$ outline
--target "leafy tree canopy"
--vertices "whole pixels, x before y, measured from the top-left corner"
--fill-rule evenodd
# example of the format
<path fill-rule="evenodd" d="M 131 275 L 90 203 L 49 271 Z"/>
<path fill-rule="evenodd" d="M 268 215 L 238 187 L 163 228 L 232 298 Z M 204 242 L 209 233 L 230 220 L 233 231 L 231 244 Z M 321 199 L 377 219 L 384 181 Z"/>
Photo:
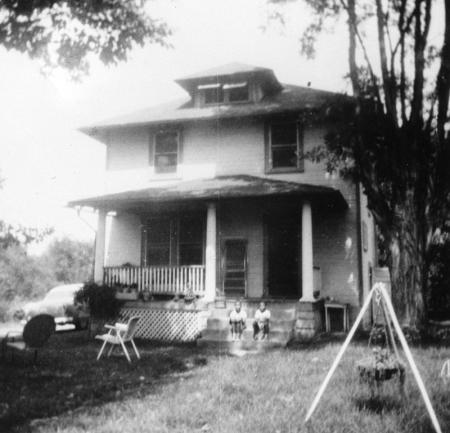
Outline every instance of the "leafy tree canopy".
<path fill-rule="evenodd" d="M 42 229 L 26 227 L 19 225 L 14 225 L 1 220 L 0 221 L 0 249 L 6 249 L 13 246 L 23 246 L 25 247 L 31 243 L 36 242 L 40 242 L 53 233 L 53 228 L 48 228 Z"/>
<path fill-rule="evenodd" d="M 321 32 L 344 17 L 347 23 L 348 45 L 348 68 L 354 99 L 348 103 L 338 103 L 330 110 L 337 121 L 326 138 L 327 147 L 312 153 L 317 158 L 326 157 L 328 169 L 336 169 L 362 186 L 368 198 L 368 205 L 384 240 L 388 258 L 394 302 L 405 323 L 418 328 L 426 323 L 428 283 L 431 256 L 430 251 L 436 237 L 450 215 L 450 145 L 448 112 L 450 89 L 450 2 L 427 0 L 303 0 L 312 8 L 313 18 L 301 37 L 302 53 L 310 57 L 314 55 L 316 39 Z M 267 0 L 279 6 L 292 0 Z M 430 37 L 431 27 L 442 31 Z"/>
<path fill-rule="evenodd" d="M 88 281 L 92 277 L 92 273 L 94 252 L 92 243 L 74 240 L 67 237 L 53 240 L 49 245 L 42 258 L 45 266 L 52 270 L 57 281 L 61 283 L 76 283 Z"/>
<path fill-rule="evenodd" d="M 135 45 L 143 46 L 147 42 L 165 45 L 170 32 L 166 24 L 148 16 L 147 2 L 139 0 L 3 0 L 0 4 L 0 45 L 27 54 L 32 58 L 41 59 L 48 70 L 59 66 L 69 71 L 73 77 L 78 78 L 89 71 L 89 54 L 95 55 L 104 63 L 108 65 L 126 60 L 128 54 Z"/>

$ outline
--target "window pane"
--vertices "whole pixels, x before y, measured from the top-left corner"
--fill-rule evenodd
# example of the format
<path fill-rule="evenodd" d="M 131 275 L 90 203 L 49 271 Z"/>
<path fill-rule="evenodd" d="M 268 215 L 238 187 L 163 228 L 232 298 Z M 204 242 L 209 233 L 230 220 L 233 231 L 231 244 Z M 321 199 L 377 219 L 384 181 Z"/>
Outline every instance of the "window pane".
<path fill-rule="evenodd" d="M 179 261 L 180 265 L 201 265 L 203 262 L 203 250 L 202 245 L 194 244 L 180 244 L 179 249 Z"/>
<path fill-rule="evenodd" d="M 273 124 L 271 127 L 271 142 L 272 146 L 280 145 L 293 144 L 297 144 L 297 126 L 295 122 L 291 122 L 293 123 Z"/>
<path fill-rule="evenodd" d="M 155 154 L 162 153 L 177 153 L 178 149 L 178 133 L 174 131 L 175 132 L 161 132 L 156 135 L 155 144 Z"/>
<path fill-rule="evenodd" d="M 232 102 L 248 101 L 249 97 L 249 93 L 248 86 L 247 84 L 246 86 L 234 88 L 229 89 L 229 101 Z"/>
<path fill-rule="evenodd" d="M 189 243 L 203 243 L 203 218 L 200 216 L 196 217 L 185 217 L 180 219 L 180 242 Z"/>
<path fill-rule="evenodd" d="M 176 171 L 177 163 L 177 154 L 164 154 L 162 155 L 156 155 L 155 158 L 155 171 L 158 172 L 169 172 Z"/>
<path fill-rule="evenodd" d="M 158 247 L 154 246 L 149 246 L 147 252 L 147 262 L 149 266 L 165 266 L 170 264 L 170 249 L 169 245 L 165 246 Z"/>
<path fill-rule="evenodd" d="M 205 104 L 210 104 L 219 103 L 223 102 L 223 89 L 220 87 L 217 88 L 207 89 L 204 90 L 205 100 Z"/>
<path fill-rule="evenodd" d="M 150 247 L 152 243 L 153 244 L 158 244 L 165 243 L 169 244 L 170 240 L 170 220 L 154 220 L 150 222 L 150 223 L 147 229 L 147 240 Z"/>
<path fill-rule="evenodd" d="M 297 157 L 296 146 L 283 146 L 285 147 L 272 148 L 272 168 L 289 167 L 297 167 Z"/>

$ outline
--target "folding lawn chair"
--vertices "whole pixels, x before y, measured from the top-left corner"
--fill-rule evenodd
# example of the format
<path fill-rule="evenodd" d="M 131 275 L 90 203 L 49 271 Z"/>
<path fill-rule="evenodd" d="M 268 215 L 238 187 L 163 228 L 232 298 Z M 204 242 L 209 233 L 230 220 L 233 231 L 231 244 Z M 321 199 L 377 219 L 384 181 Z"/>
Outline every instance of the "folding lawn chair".
<path fill-rule="evenodd" d="M 111 345 L 107 355 L 110 356 L 114 348 L 120 345 L 128 361 L 131 362 L 131 359 L 127 349 L 125 343 L 130 342 L 135 352 L 138 359 L 140 359 L 140 355 L 133 339 L 135 333 L 137 329 L 137 323 L 139 319 L 139 316 L 132 316 L 129 320 L 127 324 L 117 323 L 114 325 L 105 325 L 109 332 L 101 335 L 97 335 L 95 338 L 103 341 L 103 343 L 98 354 L 97 359 L 98 361 L 100 359 L 105 349 L 107 344 Z"/>
<path fill-rule="evenodd" d="M 2 347 L 3 357 L 5 356 L 7 348 L 24 351 L 29 350 L 34 350 L 34 362 L 36 362 L 38 349 L 42 348 L 55 331 L 55 322 L 53 316 L 46 314 L 41 314 L 32 318 L 26 323 L 22 332 L 16 331 L 12 331 L 7 333 L 2 342 Z"/>

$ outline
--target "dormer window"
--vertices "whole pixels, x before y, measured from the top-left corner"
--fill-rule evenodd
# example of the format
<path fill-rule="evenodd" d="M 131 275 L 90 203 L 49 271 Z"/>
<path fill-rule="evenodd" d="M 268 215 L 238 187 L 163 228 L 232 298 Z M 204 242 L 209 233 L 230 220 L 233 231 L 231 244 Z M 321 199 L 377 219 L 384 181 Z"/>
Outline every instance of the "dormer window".
<path fill-rule="evenodd" d="M 224 99 L 224 95 L 222 85 L 218 83 L 213 84 L 198 85 L 199 90 L 204 92 L 204 102 L 206 105 L 213 104 L 218 104 L 223 103 Z"/>
<path fill-rule="evenodd" d="M 206 84 L 198 85 L 197 87 L 204 105 L 223 104 L 230 104 L 244 102 L 248 102 L 250 98 L 248 82 L 244 81 L 245 82 L 221 83 Z"/>
<path fill-rule="evenodd" d="M 229 103 L 240 102 L 245 102 L 249 100 L 249 88 L 247 82 L 240 82 L 238 83 L 233 83 L 225 84 L 223 87 L 226 97 Z"/>

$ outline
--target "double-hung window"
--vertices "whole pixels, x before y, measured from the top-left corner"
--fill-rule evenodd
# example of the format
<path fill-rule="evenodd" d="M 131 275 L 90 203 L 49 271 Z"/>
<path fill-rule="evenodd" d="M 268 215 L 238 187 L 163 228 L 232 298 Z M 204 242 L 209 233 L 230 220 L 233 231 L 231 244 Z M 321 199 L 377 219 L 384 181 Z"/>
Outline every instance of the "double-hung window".
<path fill-rule="evenodd" d="M 154 167 L 155 173 L 171 173 L 176 172 L 179 158 L 179 145 L 180 137 L 178 131 L 159 131 L 154 136 Z"/>
<path fill-rule="evenodd" d="M 193 215 L 173 216 L 167 215 L 162 218 L 149 218 L 143 228 L 143 263 L 147 266 L 151 266 L 202 265 L 204 261 L 204 242 L 205 220 L 202 214 L 191 214 Z"/>
<path fill-rule="evenodd" d="M 268 125 L 268 169 L 271 171 L 303 171 L 303 147 L 301 130 L 301 126 L 298 121 L 291 121 L 275 122 Z"/>
<path fill-rule="evenodd" d="M 170 264 L 171 260 L 172 228 L 171 221 L 168 219 L 153 219 L 144 230 L 144 238 L 145 264 L 155 266 L 165 266 Z"/>

